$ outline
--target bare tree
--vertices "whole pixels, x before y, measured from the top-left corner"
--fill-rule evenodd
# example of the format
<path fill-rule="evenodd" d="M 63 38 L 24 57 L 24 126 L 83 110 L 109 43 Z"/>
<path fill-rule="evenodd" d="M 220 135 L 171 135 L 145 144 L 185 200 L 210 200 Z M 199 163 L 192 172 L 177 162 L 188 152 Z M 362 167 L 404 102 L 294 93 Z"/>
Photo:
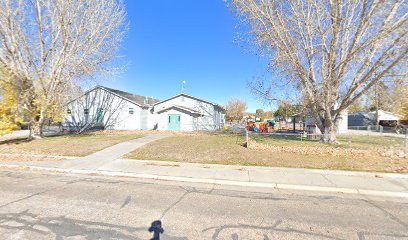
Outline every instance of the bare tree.
<path fill-rule="evenodd" d="M 376 127 L 378 128 L 380 123 L 379 118 L 379 110 L 382 110 L 396 113 L 400 112 L 404 103 L 407 102 L 408 96 L 405 90 L 408 88 L 408 84 L 402 80 L 398 80 L 389 81 L 385 82 L 383 81 L 376 83 L 372 92 L 368 94 L 369 98 L 368 98 L 370 106 L 369 105 L 370 110 L 375 110 L 375 119 Z"/>
<path fill-rule="evenodd" d="M 226 111 L 226 119 L 229 121 L 237 120 L 241 120 L 247 108 L 247 106 L 246 102 L 235 98 L 229 100 L 225 107 Z"/>
<path fill-rule="evenodd" d="M 358 0 L 354 1 L 340 0 L 231 0 L 230 5 L 238 14 L 243 23 L 251 27 L 250 35 L 261 53 L 269 56 L 271 71 L 282 74 L 282 79 L 293 85 L 303 96 L 320 130 L 325 134 L 321 141 L 328 142 L 334 142 L 336 138 L 335 134 L 338 122 L 342 111 L 346 110 L 351 104 L 364 95 L 380 80 L 390 78 L 394 75 L 407 75 L 407 56 L 408 8 L 406 0 L 391 0 L 387 1 L 373 0 Z M 262 85 L 259 92 L 264 98 L 270 98 L 271 89 Z"/>
<path fill-rule="evenodd" d="M 12 84 L 24 86 L 20 93 L 25 95 L 21 104 L 31 115 L 30 123 L 35 137 L 42 137 L 42 126 L 51 109 L 62 105 L 62 101 L 67 97 L 68 90 L 88 80 L 90 76 L 107 68 L 109 61 L 113 58 L 126 30 L 126 14 L 124 5 L 121 0 L 0 0 L 0 67 L 9 70 L 18 80 Z M 6 81 L 1 77 L 0 81 Z"/>
<path fill-rule="evenodd" d="M 358 99 L 351 104 L 348 108 L 348 112 L 351 113 L 362 112 L 366 110 L 364 107 L 363 103 L 362 102 L 362 98 L 360 98 Z"/>
<path fill-rule="evenodd" d="M 255 115 L 258 119 L 259 118 L 263 117 L 265 113 L 263 109 L 256 109 Z"/>

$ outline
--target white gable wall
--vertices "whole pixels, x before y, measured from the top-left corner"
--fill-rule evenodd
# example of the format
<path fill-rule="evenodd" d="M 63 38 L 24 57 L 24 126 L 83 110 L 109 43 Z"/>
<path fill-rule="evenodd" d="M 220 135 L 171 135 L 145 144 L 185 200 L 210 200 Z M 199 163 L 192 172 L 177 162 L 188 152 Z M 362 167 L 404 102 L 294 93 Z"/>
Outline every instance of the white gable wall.
<path fill-rule="evenodd" d="M 154 111 L 154 108 L 152 107 L 150 107 L 142 110 L 146 111 L 145 117 L 146 115 L 146 121 L 145 119 L 146 125 L 144 129 L 142 125 L 142 130 L 157 130 L 158 122 L 159 121 L 158 116 Z"/>
<path fill-rule="evenodd" d="M 341 134 L 346 133 L 348 133 L 348 111 L 344 111 L 340 113 L 340 115 L 337 125 L 338 123 L 337 129 L 337 133 Z"/>
<path fill-rule="evenodd" d="M 81 128 L 86 125 L 104 126 L 105 129 L 120 130 L 125 130 L 140 129 L 140 118 L 141 108 L 137 105 L 124 99 L 101 88 L 97 88 L 67 104 L 67 109 L 71 110 L 71 114 L 67 114 L 65 118 L 65 124 L 72 126 L 77 126 Z M 98 109 L 102 109 L 103 123 L 97 123 L 97 122 Z M 133 108 L 134 113 L 130 115 L 129 108 Z M 85 114 L 85 109 L 88 109 L 88 114 Z"/>
<path fill-rule="evenodd" d="M 216 130 L 221 128 L 223 124 L 223 115 L 222 111 L 214 106 L 214 105 L 185 96 L 182 95 L 166 101 L 165 101 L 154 106 L 154 109 L 158 125 L 158 130 L 168 130 L 168 114 L 181 114 L 181 131 L 189 131 L 204 130 L 211 131 Z M 185 112 L 174 109 L 167 111 L 162 112 L 158 114 L 157 112 L 161 110 L 165 109 L 172 106 L 182 106 L 199 112 L 202 116 L 193 116 Z"/>
<path fill-rule="evenodd" d="M 123 107 L 120 113 L 116 122 L 111 128 L 111 129 L 116 130 L 137 130 L 141 129 L 141 120 L 142 108 L 139 106 L 133 103 L 126 101 L 127 102 L 123 103 Z M 133 114 L 130 113 L 130 108 L 133 108 Z"/>

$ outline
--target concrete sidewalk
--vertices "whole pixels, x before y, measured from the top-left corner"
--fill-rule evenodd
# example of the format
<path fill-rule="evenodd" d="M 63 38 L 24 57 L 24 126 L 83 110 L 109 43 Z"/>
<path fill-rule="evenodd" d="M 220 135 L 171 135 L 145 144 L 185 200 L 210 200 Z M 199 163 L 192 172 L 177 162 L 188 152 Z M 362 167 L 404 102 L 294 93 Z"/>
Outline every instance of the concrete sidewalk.
<path fill-rule="evenodd" d="M 176 181 L 238 186 L 247 187 L 255 187 L 310 191 L 345 193 L 389 197 L 397 197 L 408 198 L 408 174 L 370 173 L 360 172 L 302 169 L 278 168 L 245 166 L 202 164 L 139 160 L 117 159 L 116 160 L 104 161 L 102 155 L 99 163 L 105 163 L 91 166 L 77 168 L 78 164 L 71 167 L 67 167 L 67 161 L 76 161 L 81 159 L 47 162 L 1 162 L 0 167 L 9 168 L 26 168 L 34 170 L 43 170 L 61 172 L 84 174 L 92 174 L 123 177 L 132 177 L 150 179 Z"/>
<path fill-rule="evenodd" d="M 65 161 L 61 166 L 65 168 L 84 169 L 90 169 L 88 170 L 96 169 L 100 166 L 107 164 L 138 148 L 147 144 L 154 141 L 168 137 L 170 135 L 162 135 L 156 134 L 158 135 L 147 135 L 147 136 L 120 143 L 104 149 L 84 157 L 69 161 Z"/>

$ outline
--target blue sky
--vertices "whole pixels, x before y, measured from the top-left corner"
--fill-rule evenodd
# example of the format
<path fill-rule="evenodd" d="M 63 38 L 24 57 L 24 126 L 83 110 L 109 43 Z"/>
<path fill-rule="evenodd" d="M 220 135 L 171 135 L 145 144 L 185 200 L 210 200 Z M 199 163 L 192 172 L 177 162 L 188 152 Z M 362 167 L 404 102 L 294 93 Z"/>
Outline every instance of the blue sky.
<path fill-rule="evenodd" d="M 183 79 L 187 82 L 185 92 L 194 96 L 225 105 L 229 98 L 235 97 L 248 101 L 248 111 L 254 112 L 256 108 L 263 108 L 261 102 L 255 99 L 247 87 L 247 81 L 258 75 L 264 74 L 266 67 L 265 59 L 261 59 L 233 42 L 236 31 L 236 19 L 223 0 L 194 1 L 190 0 L 164 1 L 150 0 L 125 0 L 130 24 L 130 28 L 119 54 L 127 64 L 127 68 L 113 80 L 103 82 L 104 85 L 142 95 L 151 96 L 160 99 L 164 99 L 179 93 Z"/>

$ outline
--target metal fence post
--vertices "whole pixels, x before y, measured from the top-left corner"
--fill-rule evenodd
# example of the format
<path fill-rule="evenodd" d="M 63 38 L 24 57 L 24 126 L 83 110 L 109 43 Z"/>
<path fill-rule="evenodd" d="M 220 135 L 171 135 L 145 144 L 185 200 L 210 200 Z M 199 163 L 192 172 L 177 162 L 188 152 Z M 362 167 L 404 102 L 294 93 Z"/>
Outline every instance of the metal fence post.
<path fill-rule="evenodd" d="M 249 134 L 247 129 L 246 131 L 246 148 L 250 147 L 249 146 Z"/>

